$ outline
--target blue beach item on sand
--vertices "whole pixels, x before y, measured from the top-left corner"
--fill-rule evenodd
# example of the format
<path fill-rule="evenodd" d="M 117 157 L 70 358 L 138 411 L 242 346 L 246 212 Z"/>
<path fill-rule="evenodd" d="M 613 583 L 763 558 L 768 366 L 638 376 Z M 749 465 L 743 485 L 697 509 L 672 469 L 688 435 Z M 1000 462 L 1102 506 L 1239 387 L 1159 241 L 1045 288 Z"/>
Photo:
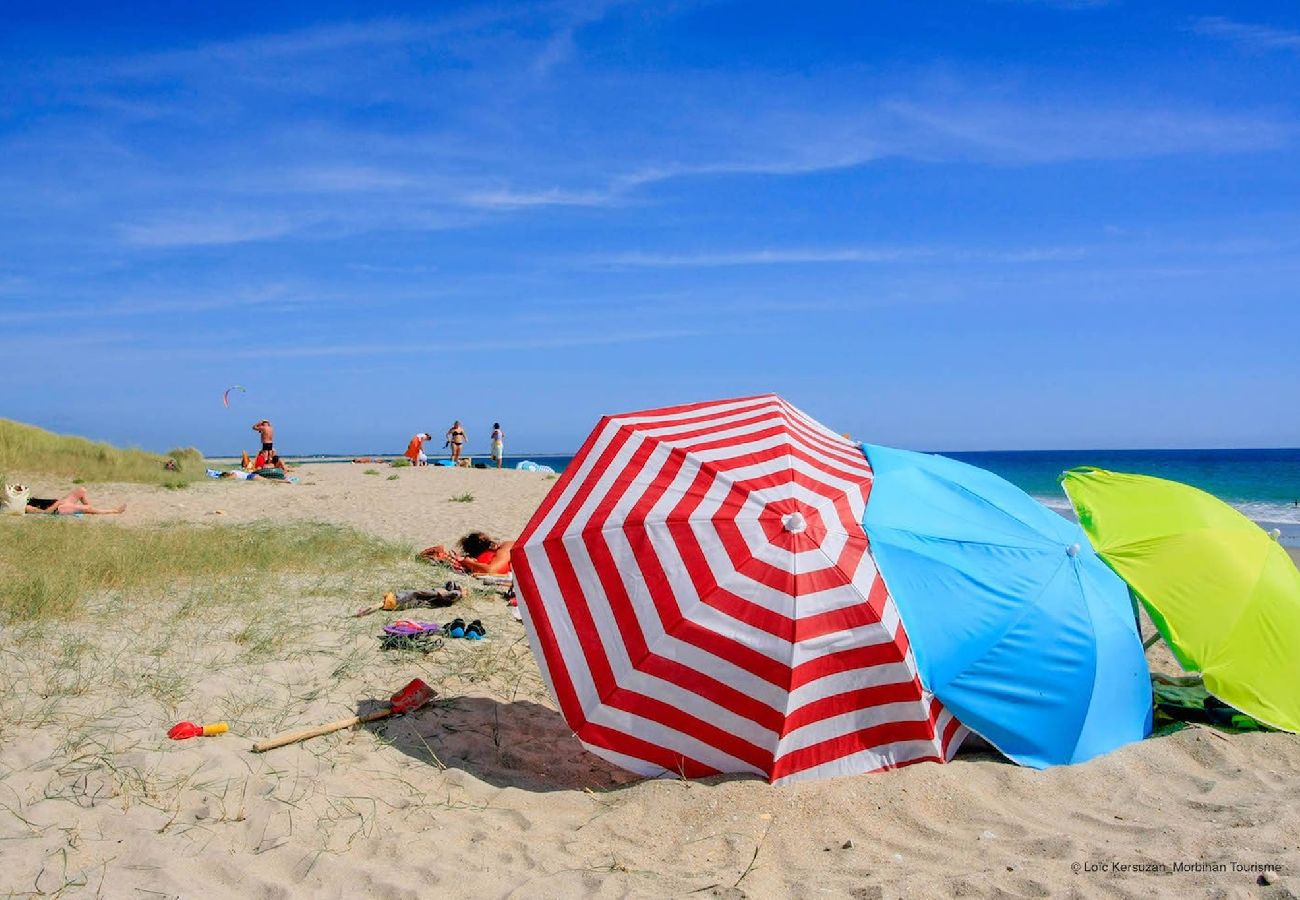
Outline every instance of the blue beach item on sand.
<path fill-rule="evenodd" d="M 1017 763 L 1034 767 L 1080 762 L 1146 736 L 1151 732 L 1152 708 L 1149 674 L 1127 588 L 1093 550 L 1082 530 L 991 472 L 939 456 L 863 444 L 874 478 L 863 522 L 874 557 L 910 638 L 921 681 L 960 721 Z"/>

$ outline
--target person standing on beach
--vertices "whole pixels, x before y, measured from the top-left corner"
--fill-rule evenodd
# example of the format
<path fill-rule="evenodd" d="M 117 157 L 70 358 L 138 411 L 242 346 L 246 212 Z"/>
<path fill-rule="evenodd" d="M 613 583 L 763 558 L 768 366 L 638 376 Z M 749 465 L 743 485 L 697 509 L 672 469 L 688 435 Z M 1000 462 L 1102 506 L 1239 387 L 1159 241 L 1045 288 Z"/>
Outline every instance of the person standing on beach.
<path fill-rule="evenodd" d="M 404 456 L 410 460 L 413 466 L 418 466 L 427 465 L 427 457 L 423 450 L 424 443 L 432 437 L 427 433 L 417 433 L 411 440 L 404 454 Z"/>
<path fill-rule="evenodd" d="M 459 420 L 456 420 L 446 434 L 447 442 L 445 445 L 451 447 L 451 460 L 453 465 L 459 464 L 462 449 L 466 441 L 467 437 L 466 433 L 463 429 Z"/>
<path fill-rule="evenodd" d="M 252 430 L 258 432 L 261 438 L 261 449 L 254 464 L 255 469 L 262 468 L 274 453 L 274 436 L 273 427 L 268 419 L 263 419 L 253 424 Z"/>
<path fill-rule="evenodd" d="M 491 457 L 496 463 L 496 468 L 501 469 L 503 464 L 504 442 L 504 435 L 499 422 L 493 424 L 493 430 L 491 434 Z"/>

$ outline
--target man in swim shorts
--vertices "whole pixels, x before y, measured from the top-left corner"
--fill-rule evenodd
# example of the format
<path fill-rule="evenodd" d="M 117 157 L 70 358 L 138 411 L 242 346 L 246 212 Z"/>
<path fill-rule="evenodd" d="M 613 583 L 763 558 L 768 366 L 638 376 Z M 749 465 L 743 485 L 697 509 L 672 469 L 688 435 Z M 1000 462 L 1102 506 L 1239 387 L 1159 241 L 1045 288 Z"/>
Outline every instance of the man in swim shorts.
<path fill-rule="evenodd" d="M 269 420 L 263 419 L 253 425 L 252 429 L 259 433 L 262 442 L 260 451 L 253 463 L 253 469 L 259 469 L 265 467 L 274 453 L 273 442 L 273 428 Z"/>

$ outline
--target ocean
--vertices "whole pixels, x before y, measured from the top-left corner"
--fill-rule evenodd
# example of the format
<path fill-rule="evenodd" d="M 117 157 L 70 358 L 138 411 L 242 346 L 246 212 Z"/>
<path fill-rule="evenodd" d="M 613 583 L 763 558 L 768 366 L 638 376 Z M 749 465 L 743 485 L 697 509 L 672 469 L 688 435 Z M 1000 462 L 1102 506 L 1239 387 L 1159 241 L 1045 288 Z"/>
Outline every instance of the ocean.
<path fill-rule="evenodd" d="M 1214 449 L 1206 450 L 1085 450 L 938 452 L 998 474 L 1053 509 L 1071 516 L 1070 505 L 1056 480 L 1063 471 L 1077 466 L 1088 465 L 1115 471 L 1145 474 L 1194 485 L 1228 502 L 1267 529 L 1277 528 L 1282 532 L 1281 543 L 1300 547 L 1300 449 Z M 536 456 L 528 458 L 561 471 L 572 460 L 572 456 Z"/>
<path fill-rule="evenodd" d="M 1057 481 L 1059 474 L 1072 467 L 1087 465 L 1115 471 L 1149 475 L 1193 485 L 1224 500 L 1267 529 L 1278 528 L 1282 533 L 1282 543 L 1300 547 L 1300 449 L 1216 449 L 1212 450 L 1090 450 L 956 452 L 943 454 L 995 472 L 1055 510 L 1068 513 L 1071 508 Z"/>

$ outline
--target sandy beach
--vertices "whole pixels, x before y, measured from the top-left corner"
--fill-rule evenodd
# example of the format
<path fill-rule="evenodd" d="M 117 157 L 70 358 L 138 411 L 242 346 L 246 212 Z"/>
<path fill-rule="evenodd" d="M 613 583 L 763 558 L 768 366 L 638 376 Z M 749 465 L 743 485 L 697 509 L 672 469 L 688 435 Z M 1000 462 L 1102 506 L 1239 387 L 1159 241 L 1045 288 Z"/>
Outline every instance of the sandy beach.
<path fill-rule="evenodd" d="M 431 654 L 382 652 L 375 638 L 384 617 L 347 617 L 388 588 L 429 587 L 451 575 L 413 561 L 392 567 L 381 580 L 289 578 L 257 602 L 236 606 L 209 600 L 202 584 L 177 585 L 166 601 L 139 608 L 88 597 L 85 615 L 54 630 L 10 629 L 0 641 L 0 890 L 10 895 L 137 897 L 634 897 L 1291 896 L 1300 891 L 1300 742 L 1288 734 L 1227 735 L 1200 726 L 1128 747 L 1082 765 L 1033 772 L 986 754 L 962 754 L 950 765 L 921 764 L 894 772 L 775 788 L 750 778 L 641 781 L 582 751 L 548 697 L 519 625 L 497 591 L 476 588 L 455 613 L 485 623 L 488 641 L 449 641 Z M 473 527 L 513 537 L 554 482 L 531 472 L 304 465 L 297 485 L 207 481 L 179 491 L 133 485 L 92 485 L 93 498 L 129 504 L 125 516 L 77 522 L 85 528 L 140 527 L 173 523 L 328 522 L 418 547 L 449 542 Z M 437 703 L 411 716 L 257 755 L 248 752 L 253 739 L 367 710 L 416 675 L 439 690 Z M 231 734 L 172 743 L 165 730 L 181 719 L 230 721 Z M 1159 646 L 1151 651 L 1152 668 L 1178 671 Z M 60 486 L 32 478 L 38 496 Z M 1259 884 L 1259 866 L 1283 867 Z"/>

